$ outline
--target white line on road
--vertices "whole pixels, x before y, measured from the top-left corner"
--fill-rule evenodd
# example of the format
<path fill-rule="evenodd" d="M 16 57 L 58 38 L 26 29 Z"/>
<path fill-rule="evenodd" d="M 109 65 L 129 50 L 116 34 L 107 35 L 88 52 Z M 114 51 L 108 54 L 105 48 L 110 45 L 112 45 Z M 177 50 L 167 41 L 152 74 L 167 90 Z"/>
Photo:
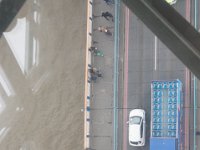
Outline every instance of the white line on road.
<path fill-rule="evenodd" d="M 155 52 L 155 57 L 154 66 L 154 70 L 158 69 L 157 68 L 157 37 L 155 35 L 155 47 L 154 45 L 155 49 L 154 48 Z"/>

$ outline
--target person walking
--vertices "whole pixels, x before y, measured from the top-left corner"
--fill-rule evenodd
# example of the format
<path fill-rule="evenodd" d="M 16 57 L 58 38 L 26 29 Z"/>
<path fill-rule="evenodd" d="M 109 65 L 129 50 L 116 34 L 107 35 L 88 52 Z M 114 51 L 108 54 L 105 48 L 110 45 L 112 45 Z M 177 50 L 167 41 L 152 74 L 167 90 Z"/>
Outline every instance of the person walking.
<path fill-rule="evenodd" d="M 90 80 L 96 82 L 97 78 L 97 76 L 96 75 L 92 75 L 90 79 L 92 79 Z"/>
<path fill-rule="evenodd" d="M 98 29 L 98 31 L 106 33 L 110 30 L 107 29 L 107 27 L 99 26 Z"/>
<path fill-rule="evenodd" d="M 93 76 L 102 77 L 102 72 L 101 74 L 100 70 L 96 69 L 98 68 L 92 67 L 89 69 L 90 74 Z"/>
<path fill-rule="evenodd" d="M 92 53 L 96 53 L 97 51 L 97 47 L 91 46 L 89 49 L 90 52 Z"/>
<path fill-rule="evenodd" d="M 107 36 L 108 35 L 112 36 L 112 32 L 108 29 L 110 27 L 107 27 L 99 26 L 98 29 L 100 32 L 104 32 Z"/>
<path fill-rule="evenodd" d="M 93 67 L 92 66 L 89 70 L 90 73 L 95 75 L 98 70 L 97 68 Z"/>
<path fill-rule="evenodd" d="M 92 54 L 94 54 L 96 56 L 104 56 L 103 52 L 97 49 L 99 48 L 92 46 L 88 49 Z"/>
<path fill-rule="evenodd" d="M 114 17 L 113 16 L 110 12 L 106 11 L 107 12 L 102 12 L 101 15 L 103 17 L 107 20 L 109 21 L 111 19 L 113 21 L 114 21 Z"/>

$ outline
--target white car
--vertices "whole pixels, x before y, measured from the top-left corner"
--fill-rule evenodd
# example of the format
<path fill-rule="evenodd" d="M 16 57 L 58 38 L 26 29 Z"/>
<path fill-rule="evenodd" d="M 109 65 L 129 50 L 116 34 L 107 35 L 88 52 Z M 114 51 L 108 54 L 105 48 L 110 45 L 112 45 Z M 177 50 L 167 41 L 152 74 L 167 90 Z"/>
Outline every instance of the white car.
<path fill-rule="evenodd" d="M 175 4 L 177 1 L 178 0 L 164 0 L 171 5 Z"/>
<path fill-rule="evenodd" d="M 146 133 L 145 124 L 146 124 L 145 121 L 145 111 L 141 109 L 135 109 L 131 111 L 130 110 L 128 125 L 129 123 L 129 144 L 132 146 L 144 146 L 145 144 L 145 131 Z"/>

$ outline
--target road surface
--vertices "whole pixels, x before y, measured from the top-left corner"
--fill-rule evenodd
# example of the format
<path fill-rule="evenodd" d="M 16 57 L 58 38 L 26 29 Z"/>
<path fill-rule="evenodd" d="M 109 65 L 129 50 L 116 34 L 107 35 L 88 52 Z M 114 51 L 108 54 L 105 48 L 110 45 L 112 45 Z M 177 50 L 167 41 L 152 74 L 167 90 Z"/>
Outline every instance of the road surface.
<path fill-rule="evenodd" d="M 125 91 L 123 110 L 123 137 L 120 138 L 123 139 L 123 150 L 131 150 L 135 149 L 147 150 L 149 149 L 150 127 L 150 86 L 152 80 L 163 80 L 180 79 L 185 86 L 185 67 L 169 50 L 147 27 L 131 12 L 126 10 L 125 33 L 125 76 L 124 82 L 125 90 L 127 86 L 127 91 Z M 146 145 L 143 147 L 135 147 L 129 146 L 128 139 L 128 126 L 126 123 L 130 110 L 134 109 L 139 108 L 146 110 Z M 178 1 L 173 7 L 179 11 L 185 17 L 185 1 Z"/>

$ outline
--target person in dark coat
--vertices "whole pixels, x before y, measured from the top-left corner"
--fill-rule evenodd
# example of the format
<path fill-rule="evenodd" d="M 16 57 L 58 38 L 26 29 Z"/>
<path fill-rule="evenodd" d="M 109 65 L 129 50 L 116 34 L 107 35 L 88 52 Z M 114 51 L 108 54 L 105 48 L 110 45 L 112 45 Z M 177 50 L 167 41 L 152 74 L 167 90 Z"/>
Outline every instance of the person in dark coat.
<path fill-rule="evenodd" d="M 89 73 L 90 72 L 92 76 L 102 77 L 102 74 L 97 68 L 93 67 L 89 69 Z"/>
<path fill-rule="evenodd" d="M 97 51 L 97 47 L 91 46 L 88 50 L 92 53 L 98 52 Z"/>
<path fill-rule="evenodd" d="M 113 22 L 114 21 L 114 17 L 113 16 L 110 12 L 106 11 L 107 12 L 102 12 L 101 16 L 105 18 L 105 19 L 109 21 L 110 18 Z"/>

